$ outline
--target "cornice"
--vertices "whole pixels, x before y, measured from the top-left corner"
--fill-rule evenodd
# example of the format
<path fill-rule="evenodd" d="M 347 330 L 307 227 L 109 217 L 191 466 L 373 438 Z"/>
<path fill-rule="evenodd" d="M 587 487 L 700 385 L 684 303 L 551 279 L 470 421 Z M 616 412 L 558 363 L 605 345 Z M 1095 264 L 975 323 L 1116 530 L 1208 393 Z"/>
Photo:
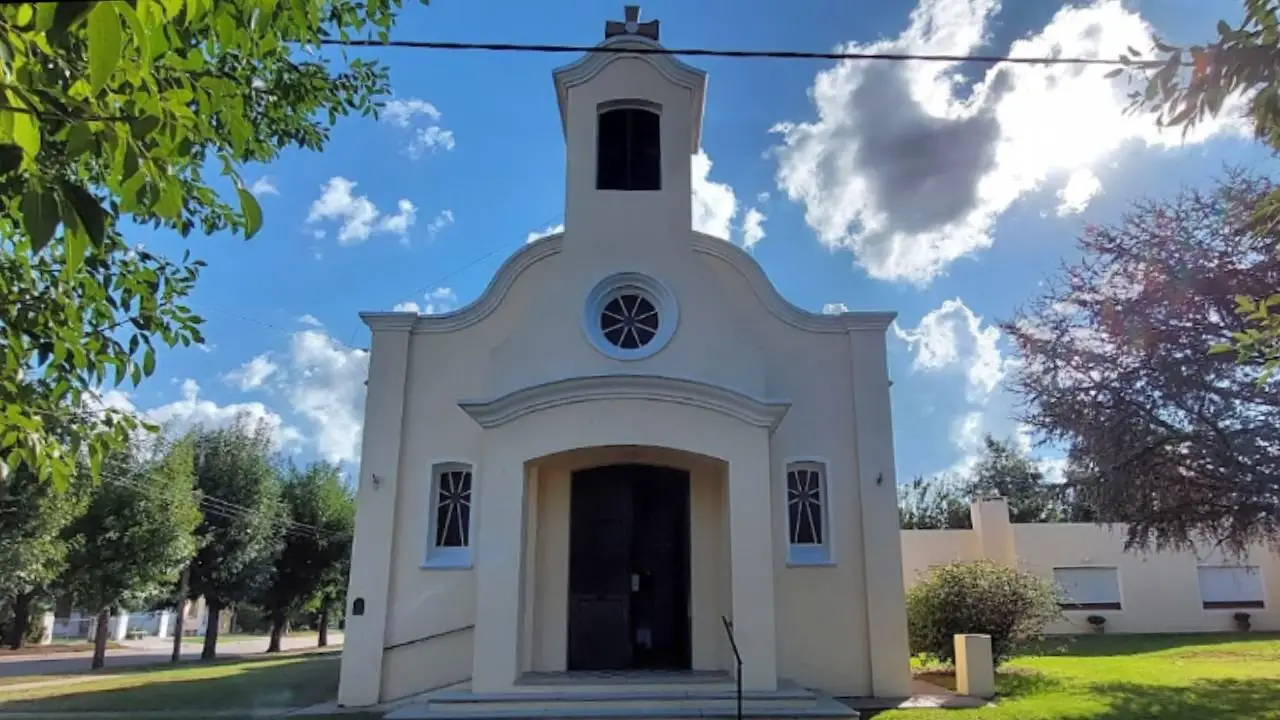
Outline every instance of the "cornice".
<path fill-rule="evenodd" d="M 896 312 L 865 311 L 834 314 L 814 313 L 795 306 L 780 294 L 769 280 L 756 260 L 741 248 L 723 239 L 701 233 L 693 232 L 693 249 L 697 252 L 716 258 L 728 264 L 740 273 L 770 313 L 784 322 L 797 328 L 813 332 L 836 333 L 864 330 L 886 331 L 896 317 Z"/>
<path fill-rule="evenodd" d="M 562 129 L 567 133 L 567 97 L 569 89 L 589 81 L 615 60 L 623 57 L 639 59 L 651 65 L 669 81 L 691 92 L 694 115 L 691 153 L 696 153 L 700 146 L 700 136 L 705 98 L 706 73 L 681 61 L 673 55 L 663 54 L 633 54 L 589 52 L 576 61 L 553 71 L 562 121 Z M 657 42 L 638 35 L 619 35 L 597 44 L 598 48 L 663 50 L 663 46 Z"/>
<path fill-rule="evenodd" d="M 564 233 L 556 233 L 527 244 L 505 261 L 480 296 L 470 304 L 454 311 L 435 315 L 420 315 L 409 312 L 363 312 L 360 317 L 371 330 L 394 330 L 405 329 L 402 325 L 407 322 L 413 333 L 433 333 L 457 331 L 479 322 L 496 310 L 514 282 L 524 271 L 536 263 L 561 251 Z"/>
<path fill-rule="evenodd" d="M 791 405 L 789 401 L 760 399 L 723 387 L 689 379 L 647 374 L 613 374 L 575 377 L 534 385 L 488 400 L 464 400 L 457 404 L 483 428 L 494 428 L 535 412 L 572 404 L 602 400 L 645 400 L 674 403 L 711 410 L 773 432 Z"/>

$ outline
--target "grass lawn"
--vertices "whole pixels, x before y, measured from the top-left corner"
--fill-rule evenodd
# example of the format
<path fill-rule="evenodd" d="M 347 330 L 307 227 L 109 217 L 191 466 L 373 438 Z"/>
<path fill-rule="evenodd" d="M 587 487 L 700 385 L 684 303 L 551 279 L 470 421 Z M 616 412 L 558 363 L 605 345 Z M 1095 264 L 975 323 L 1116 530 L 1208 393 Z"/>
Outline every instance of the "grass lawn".
<path fill-rule="evenodd" d="M 166 665 L 125 669 L 102 675 L 100 679 L 8 691 L 0 685 L 0 715 L 6 711 L 34 712 L 92 710 L 108 711 L 181 710 L 185 711 L 292 708 L 330 701 L 336 696 L 339 667 L 337 652 L 278 658 L 210 662 L 186 662 L 177 667 Z"/>
<path fill-rule="evenodd" d="M 236 642 L 260 640 L 265 641 L 269 639 L 268 635 L 235 633 L 220 633 L 218 637 L 219 644 L 226 642 Z M 203 644 L 204 640 L 204 636 L 199 636 L 189 635 L 182 638 L 183 643 Z"/>
<path fill-rule="evenodd" d="M 1280 634 L 1241 634 L 1086 636 L 1048 640 L 1037 652 L 1011 660 L 997 677 L 997 706 L 971 710 L 897 710 L 876 715 L 876 720 L 1185 720 L 1219 717 L 1237 720 L 1274 720 L 1280 707 Z M 954 688 L 951 676 L 925 673 L 922 678 Z"/>

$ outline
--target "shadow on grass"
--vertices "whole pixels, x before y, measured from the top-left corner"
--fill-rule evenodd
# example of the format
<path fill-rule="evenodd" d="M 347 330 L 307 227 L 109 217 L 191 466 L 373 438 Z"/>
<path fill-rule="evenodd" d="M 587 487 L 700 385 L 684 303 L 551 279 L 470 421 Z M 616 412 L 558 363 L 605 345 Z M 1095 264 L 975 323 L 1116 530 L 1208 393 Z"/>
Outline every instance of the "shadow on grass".
<path fill-rule="evenodd" d="M 0 701 L 0 711 L 51 712 L 94 710 L 105 711 L 181 710 L 188 711 L 253 710 L 307 706 L 331 700 L 336 696 L 339 666 L 336 653 L 319 657 L 311 656 L 205 663 L 189 663 L 161 668 L 139 668 L 133 673 L 122 671 L 103 675 L 98 679 L 62 686 L 53 690 L 37 689 L 28 697 Z"/>
<path fill-rule="evenodd" d="M 1019 656 L 1038 655 L 1083 657 L 1121 656 L 1200 647 L 1208 647 L 1232 643 L 1271 642 L 1280 640 L 1280 633 L 1252 633 L 1190 633 L 1186 634 L 1094 635 L 1052 636 L 1024 649 Z"/>
<path fill-rule="evenodd" d="M 1231 718 L 1235 720 L 1275 720 L 1280 710 L 1280 681 L 1267 679 L 1251 680 L 1224 680 L 1201 680 L 1185 686 L 1166 687 L 1129 683 L 1105 683 L 1093 685 L 1091 689 L 1096 696 L 1106 700 L 1110 707 L 1100 714 L 1091 715 L 1090 720 L 1200 720 L 1204 718 Z"/>
<path fill-rule="evenodd" d="M 1007 667 L 998 670 L 996 678 L 997 694 L 1001 697 L 1016 697 L 1048 692 L 1058 689 L 1062 686 L 1062 681 L 1034 670 Z M 956 678 L 953 670 L 930 669 L 926 671 L 918 672 L 913 675 L 914 679 L 923 681 L 952 692 L 956 691 Z"/>

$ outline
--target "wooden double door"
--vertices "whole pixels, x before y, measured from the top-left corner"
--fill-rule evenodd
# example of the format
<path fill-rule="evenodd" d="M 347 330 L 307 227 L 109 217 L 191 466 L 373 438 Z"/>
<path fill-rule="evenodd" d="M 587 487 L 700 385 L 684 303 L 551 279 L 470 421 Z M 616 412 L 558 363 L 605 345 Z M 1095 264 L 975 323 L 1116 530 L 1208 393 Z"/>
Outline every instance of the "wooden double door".
<path fill-rule="evenodd" d="M 690 500 L 689 477 L 686 471 L 646 465 L 612 465 L 574 472 L 571 482 L 568 642 L 568 670 L 683 669 L 690 668 L 690 609 L 689 596 Z"/>

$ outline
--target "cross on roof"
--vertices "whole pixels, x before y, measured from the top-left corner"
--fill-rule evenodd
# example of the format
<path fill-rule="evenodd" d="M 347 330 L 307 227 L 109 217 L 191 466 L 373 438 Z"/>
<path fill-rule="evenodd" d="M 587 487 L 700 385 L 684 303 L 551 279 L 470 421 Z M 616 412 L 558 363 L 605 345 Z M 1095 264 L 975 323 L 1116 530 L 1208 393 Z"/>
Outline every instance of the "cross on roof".
<path fill-rule="evenodd" d="M 659 21 L 655 20 L 639 23 L 640 13 L 640 7 L 636 5 L 625 5 L 624 10 L 624 21 L 606 21 L 605 38 L 607 39 L 620 35 L 640 35 L 656 42 L 659 38 Z"/>

